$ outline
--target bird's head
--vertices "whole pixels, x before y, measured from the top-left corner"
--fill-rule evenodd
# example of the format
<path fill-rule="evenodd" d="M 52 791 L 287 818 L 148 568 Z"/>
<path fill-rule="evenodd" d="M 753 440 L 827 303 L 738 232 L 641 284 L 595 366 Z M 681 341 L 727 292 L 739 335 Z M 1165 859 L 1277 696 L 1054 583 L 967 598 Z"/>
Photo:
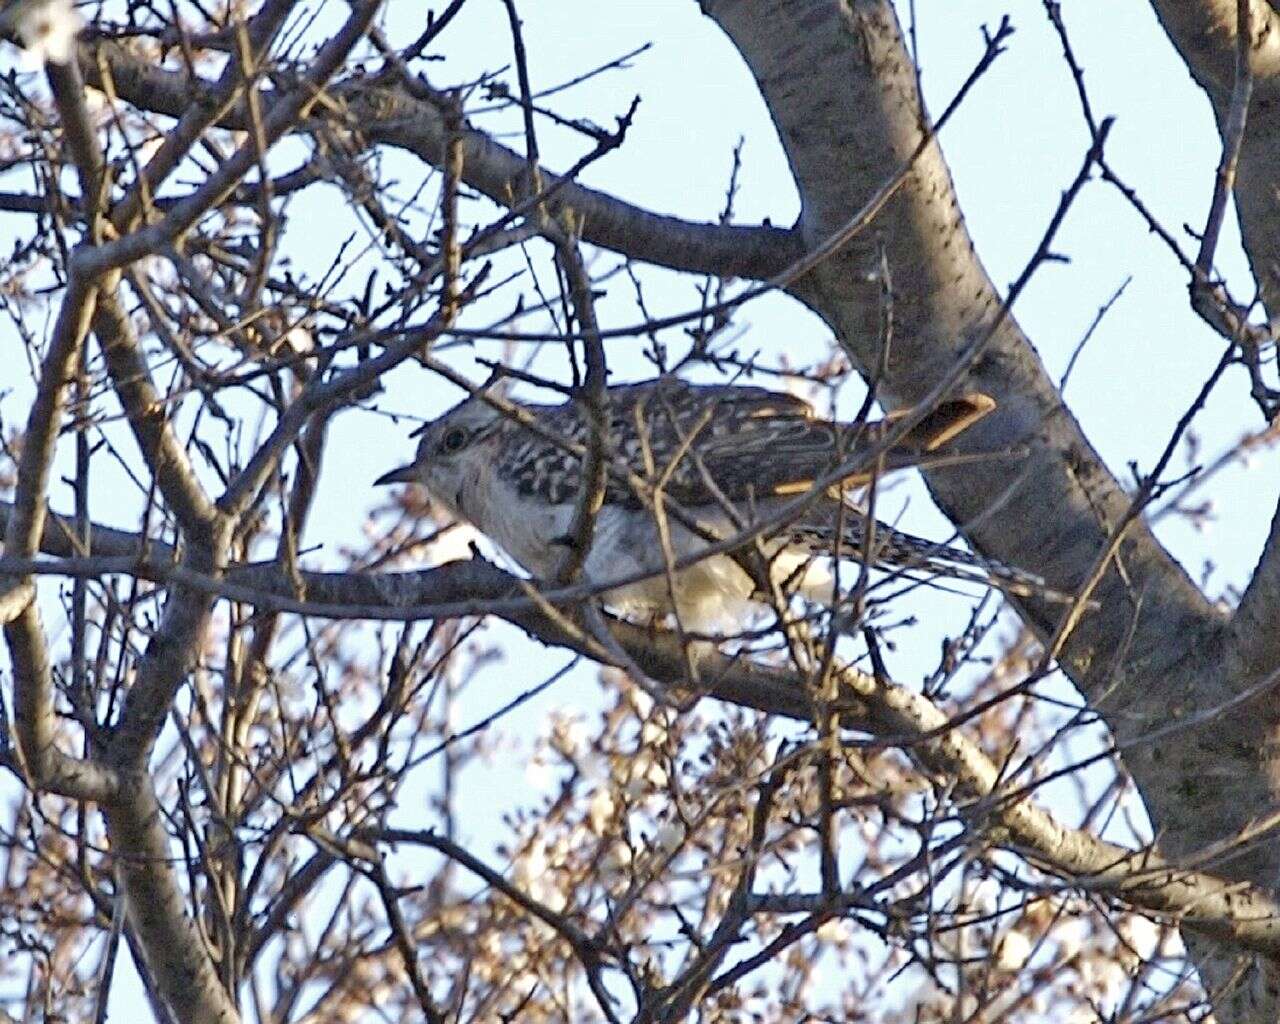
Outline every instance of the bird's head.
<path fill-rule="evenodd" d="M 481 399 L 469 398 L 440 417 L 423 425 L 414 433 L 420 438 L 414 461 L 385 473 L 375 481 L 375 486 L 399 483 L 416 483 L 425 487 L 433 497 L 459 511 L 463 484 L 484 460 L 492 457 L 487 442 L 504 421 L 500 412 Z"/>

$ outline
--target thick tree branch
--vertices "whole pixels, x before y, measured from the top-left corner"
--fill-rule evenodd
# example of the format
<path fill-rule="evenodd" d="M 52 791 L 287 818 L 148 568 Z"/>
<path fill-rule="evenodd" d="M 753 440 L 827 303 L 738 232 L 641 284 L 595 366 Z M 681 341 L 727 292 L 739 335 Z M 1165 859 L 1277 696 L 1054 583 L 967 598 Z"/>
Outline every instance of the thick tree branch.
<path fill-rule="evenodd" d="M 180 886 L 171 843 L 149 774 L 144 769 L 127 773 L 119 798 L 104 807 L 111 850 L 119 869 L 131 923 L 138 936 L 155 983 L 175 1019 L 186 1024 L 236 1024 L 240 1018 L 231 995 L 222 986 L 213 962 L 188 912 L 188 896 Z"/>
<path fill-rule="evenodd" d="M 258 69 L 237 58 L 229 61 L 216 82 L 190 102 L 171 131 L 166 133 L 160 146 L 145 166 L 125 197 L 113 211 L 113 221 L 119 230 L 128 230 L 152 203 L 155 194 L 169 175 L 186 156 L 206 129 L 227 115 L 242 99 L 243 90 L 252 87 Z M 246 49 L 253 59 L 261 58 L 297 0 L 267 0 L 246 28 Z"/>
<path fill-rule="evenodd" d="M 1276 167 L 1280 165 L 1280 13 L 1258 0 L 1199 0 L 1193 3 L 1153 3 L 1167 33 L 1210 98 L 1223 140 L 1224 149 L 1202 251 L 1209 245 L 1221 215 L 1225 189 L 1231 188 L 1259 295 L 1268 313 L 1273 330 L 1280 324 L 1280 196 L 1275 187 Z M 1280 642 L 1272 625 L 1280 611 L 1280 513 L 1278 509 L 1266 545 L 1233 620 L 1231 653 L 1243 674 L 1265 674 L 1280 664 Z M 1247 17 L 1250 37 L 1239 36 L 1237 22 Z M 1246 359 L 1257 359 L 1256 353 L 1245 352 Z"/>
<path fill-rule="evenodd" d="M 1021 790 L 1010 791 L 999 767 L 928 698 L 903 686 L 846 667 L 839 672 L 840 694 L 837 703 L 847 727 L 865 729 L 903 746 L 975 802 L 975 810 L 993 817 L 1004 829 L 1012 845 L 1047 870 L 1062 873 L 1074 883 L 1113 894 L 1151 912 L 1170 916 L 1202 934 L 1271 956 L 1280 956 L 1280 906 L 1266 892 L 1196 869 L 1185 868 L 1150 849 L 1135 852 L 1097 839 L 1087 832 L 1065 828 Z M 518 580 L 487 562 L 473 559 L 419 572 L 390 574 L 303 572 L 301 576 L 314 609 L 321 615 L 326 603 L 339 607 L 380 604 L 388 608 L 450 609 L 451 614 L 482 613 L 486 604 L 523 593 Z M 790 669 L 707 651 L 699 664 L 704 693 L 734 704 L 803 721 L 813 720 L 810 682 Z M 676 636 L 616 621 L 610 627 L 627 654 L 651 677 L 677 689 L 685 684 L 686 659 Z M 504 611 L 500 616 L 542 642 L 590 654 L 590 644 L 532 603 Z M 256 590 L 270 608 L 270 597 L 292 595 L 296 581 L 276 565 L 262 564 L 228 568 L 228 578 L 246 589 L 236 599 L 250 603 Z M 121 557 L 141 554 L 145 547 L 138 536 L 100 526 L 93 532 L 99 551 Z M 51 522 L 43 548 L 51 555 L 72 551 L 68 535 Z M 1208 851 L 1194 851 L 1197 865 L 1209 854 L 1231 853 L 1229 844 L 1217 843 Z M 154 558 L 168 552 L 153 543 L 144 549 Z M 12 514 L 10 505 L 0 503 L 0 522 Z"/>
<path fill-rule="evenodd" d="M 803 255 L 802 241 L 796 232 L 765 226 L 747 227 L 691 222 L 650 212 L 574 182 L 563 183 L 557 174 L 542 168 L 543 187 L 551 194 L 544 207 L 554 219 L 570 210 L 584 241 L 623 252 L 638 259 L 679 270 L 756 279 L 770 277 Z M 398 84 L 387 80 L 362 80 L 334 87 L 333 96 L 347 104 L 349 125 L 368 143 L 379 143 L 407 150 L 435 166 L 443 165 L 449 138 L 446 113 L 441 105 L 416 97 Z M 141 109 L 182 118 L 195 99 L 208 96 L 213 86 L 136 56 L 122 43 L 99 39 L 83 44 L 80 65 L 90 85 L 105 86 L 98 60 L 110 71 L 116 95 Z M 462 133 L 464 182 L 502 205 L 510 205 L 527 193 L 528 165 L 523 157 L 469 126 Z M 246 129 L 249 121 L 242 107 L 236 107 L 217 121 L 221 126 Z M 268 93 L 263 105 L 269 112 L 275 109 Z"/>
<path fill-rule="evenodd" d="M 94 323 L 94 329 L 107 369 L 136 441 L 168 508 L 188 535 L 203 538 L 213 527 L 217 511 L 201 484 L 169 417 L 168 407 L 154 385 L 140 341 L 120 301 L 115 288 L 102 297 Z"/>
<path fill-rule="evenodd" d="M 753 279 L 770 277 L 802 255 L 801 239 L 792 231 L 768 227 L 749 227 L 691 222 L 650 212 L 574 182 L 561 185 L 561 176 L 542 168 L 543 188 L 552 193 L 545 209 L 557 221 L 568 211 L 582 240 L 626 254 L 632 258 L 678 270 Z M 443 114 L 433 105 L 393 87 L 377 91 L 365 90 L 347 94 L 369 140 L 406 149 L 436 167 L 442 163 L 448 136 Z M 476 130 L 463 132 L 464 181 L 504 206 L 524 197 L 527 187 L 528 164 L 523 157 Z"/>
<path fill-rule="evenodd" d="M 199 661 L 205 642 L 213 598 L 202 590 L 185 587 L 179 584 L 170 592 L 160 624 L 148 642 L 144 653 L 137 663 L 135 677 L 126 697 L 120 720 L 112 733 L 107 758 L 109 764 L 121 771 L 139 772 L 147 762 L 160 731 L 169 715 L 175 695 Z M 180 565 L 196 573 L 215 579 L 221 575 L 223 555 L 218 553 L 229 541 L 230 525 L 222 525 L 212 537 L 209 545 L 190 543 Z"/>
<path fill-rule="evenodd" d="M 380 0 L 355 0 L 347 22 L 322 46 L 301 80 L 279 99 L 251 137 L 200 186 L 151 225 L 134 229 L 137 219 L 150 212 L 149 193 L 228 103 L 238 81 L 251 81 L 254 49 L 265 45 L 288 13 L 289 3 L 270 3 L 241 44 L 239 66 L 228 71 L 214 91 L 212 110 L 191 109 L 173 137 L 119 211 L 125 236 L 104 242 L 102 227 L 107 197 L 97 182 L 102 165 L 84 107 L 75 67 L 50 75 L 79 172 L 93 244 L 80 246 L 71 259 L 71 281 L 38 388 L 20 468 L 15 512 L 6 525 L 6 552 L 33 552 L 44 530 L 44 495 L 72 368 L 91 318 L 112 380 L 152 474 L 184 532 L 183 568 L 204 577 L 217 580 L 227 559 L 234 525 L 246 501 L 220 512 L 205 495 L 152 382 L 141 346 L 116 293 L 120 268 L 179 241 L 199 217 L 223 201 L 250 168 L 261 163 L 265 147 L 291 129 L 323 93 L 328 80 L 363 37 L 380 7 Z M 224 985 L 189 913 L 147 763 L 176 695 L 205 650 L 213 596 L 181 585 L 170 587 L 161 620 L 139 658 L 115 728 L 89 741 L 96 759 L 83 766 L 58 753 L 53 744 L 54 723 L 52 674 L 29 579 L 5 579 L 0 604 L 13 619 L 6 631 L 17 678 L 16 719 L 23 764 L 36 791 L 48 788 L 101 802 L 131 922 L 163 998 L 179 1020 L 230 1024 L 238 1019 L 234 996 Z M 248 475 L 248 485 L 260 482 L 291 435 L 269 450 Z M 335 389 L 316 385 L 327 396 Z"/>
<path fill-rule="evenodd" d="M 1228 103 L 1236 81 L 1235 67 L 1237 0 L 1152 0 L 1152 5 L 1163 28 L 1187 65 L 1187 69 L 1215 103 Z M 1254 76 L 1274 89 L 1280 80 L 1280 13 L 1264 0 L 1250 0 L 1250 13 L 1255 38 L 1253 66 Z"/>
<path fill-rule="evenodd" d="M 15 684 L 14 720 L 19 756 L 32 786 L 79 798 L 103 799 L 115 788 L 111 773 L 92 763 L 71 757 L 56 747 L 55 687 L 44 630 L 41 625 L 34 584 L 30 577 L 0 575 L 0 613 L 11 658 Z M 91 278 L 73 271 L 43 364 L 26 426 L 25 442 L 19 461 L 14 503 L 4 525 L 4 550 L 22 557 L 36 551 L 49 522 L 46 496 L 56 444 L 74 368 L 98 300 L 98 286 Z"/>
<path fill-rule="evenodd" d="M 1154 822 L 1165 855 L 1176 858 L 1248 829 L 1257 809 L 1272 805 L 1271 787 L 1257 768 L 1275 710 L 1258 699 L 1238 705 L 1180 743 L 1150 747 L 1129 745 L 1171 714 L 1191 717 L 1249 691 L 1259 677 L 1231 672 L 1222 664 L 1224 621 L 1144 527 L 1135 522 L 1093 595 L 1102 609 L 1080 620 L 1059 661 L 1086 696 L 1110 695 L 1102 707 Z M 809 245 L 826 236 L 894 171 L 919 142 L 923 119 L 915 72 L 891 4 L 883 0 L 704 0 L 703 9 L 723 28 L 746 60 L 767 102 L 796 178 L 803 205 L 800 226 Z M 1030 452 L 1017 487 L 994 464 L 926 472 L 934 498 L 982 552 L 1034 571 L 1059 590 L 1075 591 L 1126 514 L 1131 500 L 1087 441 L 1023 332 L 1012 318 L 1004 320 L 965 385 L 995 397 L 998 407 L 957 444 L 987 451 L 1022 446 Z M 933 144 L 875 224 L 893 279 L 895 343 L 878 393 L 891 408 L 912 404 L 950 369 L 968 342 L 1001 316 L 1001 298 L 975 254 L 941 150 Z M 809 275 L 806 301 L 828 321 L 857 366 L 869 371 L 877 364 L 879 253 L 870 239 L 858 240 Z M 1280 869 L 1280 849 L 1258 842 L 1226 868 L 1236 877 L 1269 886 Z M 1054 610 L 1024 603 L 1023 614 L 1046 636 L 1058 627 Z M 1246 139 L 1236 193 L 1242 188 L 1249 145 Z M 1256 64 L 1254 102 L 1266 90 Z"/>
<path fill-rule="evenodd" d="M 1248 0 L 1252 34 L 1249 44 L 1252 90 L 1233 189 L 1243 239 L 1261 300 L 1273 325 L 1280 324 L 1280 196 L 1275 188 L 1275 168 L 1280 165 L 1280 13 L 1264 0 Z M 1151 0 L 1161 24 L 1197 82 L 1206 91 L 1223 139 L 1231 135 L 1232 99 L 1237 83 L 1237 0 Z M 1206 182 L 1207 195 L 1212 183 Z"/>
<path fill-rule="evenodd" d="M 890 6 L 876 2 L 855 3 L 846 17 L 843 5 L 825 0 L 783 0 L 763 5 L 728 1 L 703 5 L 731 36 L 761 82 L 797 174 L 804 204 L 802 228 L 812 240 L 824 237 L 901 165 L 920 138 L 919 107 L 911 66 Z M 1007 316 L 966 383 L 996 398 L 998 408 L 962 440 L 977 449 L 1031 446 L 1027 482 L 1010 497 L 999 519 L 969 532 L 982 548 L 1014 564 L 1027 565 L 1065 591 L 1072 591 L 1129 502 L 1071 419 L 1021 330 Z M 977 259 L 959 216 L 947 169 L 937 146 L 930 146 L 875 225 L 885 242 L 894 284 L 895 346 L 879 390 L 894 408 L 915 402 L 949 372 L 968 341 L 1001 316 L 1001 300 Z M 878 309 L 875 246 L 862 238 L 813 272 L 820 294 L 814 305 L 836 328 L 845 347 L 863 368 L 875 366 Z M 1160 578 L 1165 614 L 1217 626 L 1217 615 L 1149 535 L 1139 533 L 1124 552 L 1131 571 Z M 937 471 L 929 479 L 942 503 L 959 523 L 980 520 L 987 506 L 1008 489 L 1007 475 L 1001 468 L 976 465 L 962 472 Z M 1109 633 L 1122 634 L 1129 615 L 1100 614 L 1078 631 L 1079 661 L 1101 666 L 1088 652 Z M 1115 573 L 1098 593 L 1108 610 L 1132 608 L 1130 593 Z M 1029 610 L 1046 632 L 1056 623 L 1045 610 Z M 1089 687 L 1088 674 L 1079 671 L 1077 681 Z M 771 83 L 793 82 L 784 92 Z"/>
<path fill-rule="evenodd" d="M 1280 507 L 1274 515 L 1264 549 L 1232 621 L 1233 640 L 1231 653 L 1239 662 L 1239 672 L 1251 674 L 1265 674 L 1280 665 L 1280 631 L 1276 628 L 1280 617 Z"/>
<path fill-rule="evenodd" d="M 160 221 L 97 248 L 91 257 L 97 268 L 119 268 L 162 249 L 180 239 L 201 216 L 224 201 L 234 190 L 240 179 L 260 162 L 260 145 L 269 146 L 296 127 L 324 91 L 330 78 L 363 37 L 381 5 L 381 0 L 360 0 L 353 4 L 351 16 L 315 56 L 301 82 L 274 102 L 262 121 L 260 138 L 256 133 L 248 139 L 195 190 L 168 210 Z"/>

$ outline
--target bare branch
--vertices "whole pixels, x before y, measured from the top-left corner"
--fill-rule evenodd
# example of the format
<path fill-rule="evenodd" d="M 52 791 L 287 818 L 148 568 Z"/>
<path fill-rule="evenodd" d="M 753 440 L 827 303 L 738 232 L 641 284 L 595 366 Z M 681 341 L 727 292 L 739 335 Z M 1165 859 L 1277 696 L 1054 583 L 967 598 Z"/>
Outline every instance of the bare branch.
<path fill-rule="evenodd" d="M 29 577 L 0 575 L 0 604 L 15 677 L 15 724 L 19 754 L 31 784 L 38 789 L 47 788 L 81 798 L 102 799 L 114 789 L 114 777 L 102 768 L 66 755 L 57 749 L 54 684 L 45 635 L 35 603 L 36 591 Z M 98 288 L 89 278 L 73 272 L 41 371 L 37 394 L 28 418 L 26 440 L 19 464 L 13 512 L 6 522 L 4 548 L 6 554 L 20 555 L 36 551 L 47 522 L 47 491 L 54 450 L 77 360 L 98 300 Z"/>
<path fill-rule="evenodd" d="M 1008 831 L 1012 844 L 1045 868 L 1106 891 L 1153 912 L 1172 915 L 1197 932 L 1269 955 L 1280 954 L 1280 907 L 1264 891 L 1181 866 L 1150 849 L 1134 852 L 1061 825 L 1022 793 L 1009 800 L 1000 768 L 929 699 L 898 684 L 845 667 L 836 669 L 840 687 L 834 706 L 846 727 L 864 727 L 909 747 L 929 768 L 950 778 Z M 338 605 L 443 606 L 446 601 L 467 609 L 453 614 L 473 614 L 519 588 L 516 580 L 490 564 L 475 560 L 407 574 L 306 573 L 306 586 L 316 612 L 329 600 Z M 777 715 L 810 721 L 815 713 L 809 685 L 792 671 L 707 651 L 700 663 L 704 690 L 717 698 Z M 685 658 L 675 636 L 616 621 L 610 625 L 617 640 L 648 675 L 672 687 L 684 683 Z M 593 655 L 581 639 L 569 635 L 536 611 L 502 611 L 501 616 L 543 642 Z M 258 588 L 287 592 L 292 584 L 274 565 L 249 569 Z"/>
<path fill-rule="evenodd" d="M 98 247 L 89 258 L 94 269 L 119 268 L 177 242 L 204 213 L 222 203 L 234 190 L 239 180 L 258 163 L 258 147 L 251 137 L 191 194 L 170 208 L 161 221 Z M 269 106 L 262 128 L 262 139 L 268 146 L 290 131 L 324 91 L 329 78 L 336 72 L 351 50 L 361 40 L 381 5 L 380 0 L 357 0 L 348 20 L 317 54 L 300 84 Z"/>
<path fill-rule="evenodd" d="M 170 840 L 150 777 L 143 771 L 130 771 L 117 799 L 104 808 L 115 861 L 123 886 L 130 923 L 135 930 L 160 994 L 179 1021 L 195 1024 L 235 1024 L 240 1018 L 233 998 L 225 991 L 188 910 L 187 896 L 179 885 Z"/>
<path fill-rule="evenodd" d="M 167 410 L 154 385 L 138 337 L 116 294 L 106 293 L 101 300 L 93 326 L 107 368 L 142 454 L 168 507 L 188 535 L 204 537 L 214 526 L 216 510 L 199 481 L 184 446 L 177 436 Z"/>
<path fill-rule="evenodd" d="M 765 278 L 793 261 L 803 252 L 800 237 L 791 231 L 769 227 L 746 227 L 694 223 L 647 211 L 571 181 L 561 186 L 559 176 L 544 169 L 540 173 L 550 196 L 545 209 L 555 219 L 567 208 L 582 225 L 583 239 L 659 265 L 728 277 Z M 332 90 L 346 104 L 368 141 L 404 149 L 437 166 L 444 164 L 449 139 L 446 114 L 438 105 L 416 97 L 398 85 L 377 86 L 365 80 Z M 96 60 L 101 57 L 110 71 L 117 94 L 140 108 L 181 117 L 194 95 L 202 94 L 210 86 L 139 59 L 118 43 L 99 39 L 88 44 L 80 62 L 89 83 L 102 86 Z M 523 194 L 528 166 L 522 157 L 473 128 L 461 133 L 466 183 L 502 205 Z M 217 122 L 225 127 L 247 128 L 246 115 L 238 111 Z M 270 120 L 276 105 L 263 102 Z M 126 254 L 112 254 L 112 259 L 124 259 Z M 141 248 L 151 243 L 130 243 Z"/>

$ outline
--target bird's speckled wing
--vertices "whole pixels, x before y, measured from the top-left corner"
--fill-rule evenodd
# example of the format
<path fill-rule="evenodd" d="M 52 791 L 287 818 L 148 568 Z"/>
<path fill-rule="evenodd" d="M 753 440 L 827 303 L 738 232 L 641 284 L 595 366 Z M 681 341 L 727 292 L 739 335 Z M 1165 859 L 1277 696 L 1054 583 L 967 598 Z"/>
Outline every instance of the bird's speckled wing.
<path fill-rule="evenodd" d="M 719 504 L 723 498 L 736 503 L 804 492 L 815 479 L 851 461 L 883 437 L 892 420 L 855 428 L 817 418 L 808 403 L 792 395 L 749 386 L 692 384 L 668 377 L 654 382 L 610 388 L 608 445 L 614 458 L 620 457 L 639 476 L 653 483 L 662 482 L 666 494 L 688 509 Z M 513 480 L 521 493 L 539 495 L 554 503 L 573 501 L 580 487 L 580 459 L 512 422 L 503 429 L 510 431 L 497 471 Z M 887 455 L 887 468 L 910 465 L 988 411 L 994 404 L 981 395 L 945 403 Z M 583 447 L 590 443 L 589 421 L 578 404 L 532 408 L 543 427 Z M 631 486 L 613 476 L 605 500 L 628 507 L 642 507 Z"/>

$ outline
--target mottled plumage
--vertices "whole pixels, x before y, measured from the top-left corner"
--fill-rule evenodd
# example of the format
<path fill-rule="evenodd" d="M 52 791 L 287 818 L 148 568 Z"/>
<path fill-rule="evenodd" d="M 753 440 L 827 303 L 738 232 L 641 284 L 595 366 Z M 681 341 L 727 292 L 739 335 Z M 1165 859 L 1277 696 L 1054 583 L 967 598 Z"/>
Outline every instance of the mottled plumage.
<path fill-rule="evenodd" d="M 866 481 L 873 467 L 857 465 L 891 430 L 895 417 L 862 426 L 819 419 L 809 404 L 796 397 L 749 386 L 697 385 L 666 377 L 654 382 L 608 388 L 605 454 L 611 469 L 582 575 L 599 584 L 648 572 L 649 578 L 613 588 L 604 597 L 622 611 L 653 615 L 675 610 L 690 629 L 728 629 L 742 624 L 757 593 L 750 577 L 728 554 L 712 555 L 678 572 L 674 595 L 666 577 L 662 534 L 652 507 L 655 487 L 664 498 L 672 554 L 683 563 L 713 540 L 733 537 L 744 524 L 766 521 L 842 469 L 844 486 Z M 584 458 L 592 443 L 591 417 L 577 401 L 551 406 L 519 405 L 517 419 L 479 396 L 467 400 L 423 428 L 415 462 L 383 476 L 378 483 L 415 482 L 424 485 L 435 500 L 488 535 L 535 576 L 551 578 L 563 563 L 582 482 Z M 864 514 L 848 505 L 838 484 L 764 539 L 774 581 L 824 602 L 832 598 L 828 562 L 838 546 L 841 558 L 863 559 Z M 986 581 L 1023 592 L 1041 585 L 1034 577 L 984 560 L 962 549 L 933 544 L 879 523 L 872 562 L 914 568 L 930 574 Z M 991 410 L 995 404 L 984 395 L 969 395 L 943 403 L 882 456 L 882 469 L 928 463 L 937 449 Z"/>
<path fill-rule="evenodd" d="M 689 508 L 718 502 L 718 495 L 735 502 L 806 491 L 816 478 L 850 462 L 881 441 L 893 418 L 856 428 L 816 418 L 810 404 L 795 396 L 750 386 L 694 385 L 672 377 L 651 382 L 608 389 L 610 453 L 644 477 L 650 464 L 667 497 Z M 504 440 L 498 468 L 512 478 L 521 492 L 553 502 L 573 501 L 581 485 L 581 459 L 509 419 L 497 427 Z M 985 396 L 969 396 L 945 404 L 887 454 L 886 469 L 919 464 L 926 454 L 985 414 L 993 405 Z M 530 406 L 542 428 L 585 450 L 590 440 L 591 425 L 580 404 L 570 402 L 555 406 Z M 605 501 L 639 509 L 645 503 L 625 481 L 615 476 L 610 482 Z M 856 476 L 865 481 L 870 475 L 865 470 Z"/>

